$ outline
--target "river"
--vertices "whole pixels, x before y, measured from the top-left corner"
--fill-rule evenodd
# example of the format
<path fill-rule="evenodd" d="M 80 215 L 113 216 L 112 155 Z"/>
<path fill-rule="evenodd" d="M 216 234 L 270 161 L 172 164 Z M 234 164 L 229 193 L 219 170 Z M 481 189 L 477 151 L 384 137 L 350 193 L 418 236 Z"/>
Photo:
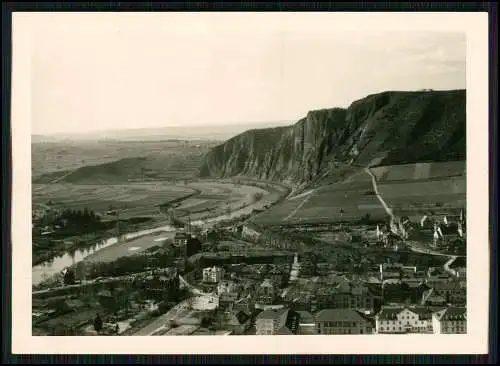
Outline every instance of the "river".
<path fill-rule="evenodd" d="M 80 249 L 72 253 L 65 253 L 65 254 L 54 258 L 48 261 L 32 267 L 32 284 L 33 286 L 38 284 L 44 280 L 53 276 L 61 271 L 65 268 L 81 261 L 90 255 L 102 249 L 118 243 L 118 239 L 116 237 L 112 237 L 90 248 Z M 169 225 L 160 227 L 148 229 L 126 234 L 123 236 L 125 240 L 129 240 L 159 232 L 164 232 L 175 231 L 174 227 Z"/>
<path fill-rule="evenodd" d="M 79 262 L 100 250 L 118 243 L 117 237 L 112 237 L 90 248 L 82 249 L 56 257 L 51 260 L 32 267 L 32 286 L 34 286 L 58 273 L 67 267 Z M 255 208 L 263 209 L 264 203 L 260 202 L 255 204 L 244 207 L 229 214 L 203 219 L 205 220 L 196 220 L 191 223 L 194 226 L 210 226 L 220 221 L 230 220 L 251 213 Z M 174 226 L 166 225 L 167 226 L 158 227 L 125 234 L 123 239 L 128 240 L 160 232 L 168 232 L 175 231 Z"/>

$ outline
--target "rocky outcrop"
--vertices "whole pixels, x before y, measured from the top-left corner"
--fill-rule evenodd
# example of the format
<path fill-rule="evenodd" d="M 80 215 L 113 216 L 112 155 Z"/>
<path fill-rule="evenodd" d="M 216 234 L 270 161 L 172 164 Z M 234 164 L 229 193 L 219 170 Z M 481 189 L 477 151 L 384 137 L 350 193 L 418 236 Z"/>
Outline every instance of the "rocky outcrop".
<path fill-rule="evenodd" d="M 232 138 L 211 150 L 204 158 L 200 172 L 201 177 L 215 177 L 248 176 L 267 180 L 290 181 L 296 183 L 306 183 L 325 173 L 337 164 L 344 164 L 364 166 L 368 165 L 397 164 L 428 161 L 464 160 L 466 151 L 465 146 L 466 130 L 465 126 L 466 96 L 465 90 L 448 91 L 388 92 L 372 95 L 351 104 L 347 109 L 335 108 L 310 111 L 305 118 L 290 126 L 247 131 Z"/>

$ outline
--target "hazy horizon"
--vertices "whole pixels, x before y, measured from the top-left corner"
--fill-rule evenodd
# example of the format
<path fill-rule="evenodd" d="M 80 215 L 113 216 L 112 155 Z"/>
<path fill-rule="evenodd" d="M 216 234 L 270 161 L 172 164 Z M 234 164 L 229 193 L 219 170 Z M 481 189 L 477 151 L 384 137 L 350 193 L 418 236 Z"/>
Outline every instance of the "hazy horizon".
<path fill-rule="evenodd" d="M 392 90 L 445 90 L 466 89 L 466 38 L 464 33 L 411 31 L 342 31 L 329 29 L 328 17 L 322 17 L 313 22 L 296 22 L 293 28 L 276 14 L 271 18 L 261 15 L 241 17 L 237 16 L 185 14 L 110 14 L 60 13 L 40 16 L 32 27 L 32 134 L 41 135 L 96 133 L 107 131 L 183 127 L 254 125 L 284 121 L 292 123 L 302 118 L 311 110 L 336 107 L 345 108 L 353 102 L 375 93 Z"/>
<path fill-rule="evenodd" d="M 88 131 L 64 132 L 34 133 L 32 131 L 32 135 L 38 135 L 50 137 L 51 136 L 55 137 L 59 136 L 74 135 L 76 136 L 91 135 L 102 133 L 111 133 L 140 131 L 153 130 L 166 130 L 170 128 L 175 130 L 196 128 L 211 129 L 218 127 L 229 127 L 227 128 L 236 127 L 250 127 L 254 126 L 257 127 L 263 125 L 272 125 L 281 126 L 295 123 L 296 121 L 255 121 L 253 122 L 236 122 L 232 123 L 228 122 L 224 123 L 220 122 L 211 124 L 199 125 L 171 125 L 147 127 L 140 127 L 127 126 L 122 128 L 117 127 L 113 128 L 105 128 Z"/>

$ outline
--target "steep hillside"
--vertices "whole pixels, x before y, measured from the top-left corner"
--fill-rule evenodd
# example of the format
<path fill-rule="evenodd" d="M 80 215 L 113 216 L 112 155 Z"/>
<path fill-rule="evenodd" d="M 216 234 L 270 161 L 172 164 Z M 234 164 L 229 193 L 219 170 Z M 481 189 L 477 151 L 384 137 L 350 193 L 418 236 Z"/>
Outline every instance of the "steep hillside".
<path fill-rule="evenodd" d="M 107 163 L 95 165 L 88 165 L 80 167 L 74 170 L 61 171 L 44 174 L 35 178 L 33 183 L 38 184 L 42 184 L 56 181 L 78 184 L 97 184 L 124 183 L 128 181 L 157 180 L 180 180 L 189 179 L 197 175 L 199 167 L 203 157 L 200 153 L 179 157 L 155 156 L 125 158 Z"/>
<path fill-rule="evenodd" d="M 304 118 L 291 126 L 268 129 L 251 130 L 238 135 L 211 150 L 205 157 L 200 172 L 201 176 L 222 177 L 241 175 L 271 180 L 291 181 L 297 183 L 306 183 L 314 180 L 339 166 L 353 165 L 360 166 L 373 165 L 388 165 L 432 161 L 464 160 L 466 151 L 466 90 L 447 91 L 387 92 L 371 95 L 353 103 L 346 109 L 335 108 L 312 111 Z"/>

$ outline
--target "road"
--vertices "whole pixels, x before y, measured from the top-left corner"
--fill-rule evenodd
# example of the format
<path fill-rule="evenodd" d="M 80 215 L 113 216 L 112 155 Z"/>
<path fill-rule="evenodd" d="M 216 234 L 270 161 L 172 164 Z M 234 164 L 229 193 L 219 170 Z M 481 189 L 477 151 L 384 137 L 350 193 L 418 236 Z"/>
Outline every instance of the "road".
<path fill-rule="evenodd" d="M 179 278 L 181 285 L 187 288 L 194 295 L 182 301 L 176 305 L 166 313 L 160 316 L 144 327 L 134 332 L 132 335 L 139 336 L 151 336 L 168 327 L 168 323 L 178 317 L 183 313 L 192 309 L 192 307 L 196 307 L 196 300 L 200 300 L 198 303 L 199 307 L 203 307 L 204 303 L 214 303 L 211 301 L 214 295 L 205 293 L 204 292 L 188 283 L 181 275 Z"/>
<path fill-rule="evenodd" d="M 419 243 L 411 241 L 407 241 L 406 243 L 411 250 L 418 253 L 434 255 L 434 256 L 453 257 L 453 255 L 447 254 L 446 254 L 429 249 L 422 247 L 418 246 Z"/>
<path fill-rule="evenodd" d="M 296 281 L 298 278 L 300 269 L 300 265 L 298 261 L 298 253 L 295 253 L 294 256 L 294 260 L 291 268 L 289 281 L 292 282 Z"/>
<path fill-rule="evenodd" d="M 395 218 L 392 210 L 387 204 L 384 200 L 379 192 L 377 183 L 376 178 L 372 171 L 371 171 L 369 167 L 365 167 L 365 171 L 371 178 L 374 192 L 387 214 L 394 220 Z"/>
<path fill-rule="evenodd" d="M 205 293 L 201 290 L 188 283 L 182 276 L 179 276 L 180 283 L 181 285 L 186 287 L 192 294 L 200 296 L 207 295 L 211 295 L 206 293 Z"/>
<path fill-rule="evenodd" d="M 457 258 L 457 256 L 452 256 L 444 265 L 444 270 L 450 274 L 451 275 L 455 277 L 457 276 L 457 271 L 454 270 L 450 268 L 450 266 Z"/>
<path fill-rule="evenodd" d="M 315 191 L 309 191 L 309 192 L 299 205 L 286 217 L 285 217 L 283 221 L 287 221 L 293 217 L 309 200 L 313 195 L 314 195 Z"/>
<path fill-rule="evenodd" d="M 133 333 L 132 335 L 137 336 L 150 336 L 167 326 L 169 322 L 179 316 L 184 311 L 188 310 L 189 304 L 189 300 L 187 299 L 176 305 L 166 313 L 160 316 L 150 323 L 149 324 Z"/>

